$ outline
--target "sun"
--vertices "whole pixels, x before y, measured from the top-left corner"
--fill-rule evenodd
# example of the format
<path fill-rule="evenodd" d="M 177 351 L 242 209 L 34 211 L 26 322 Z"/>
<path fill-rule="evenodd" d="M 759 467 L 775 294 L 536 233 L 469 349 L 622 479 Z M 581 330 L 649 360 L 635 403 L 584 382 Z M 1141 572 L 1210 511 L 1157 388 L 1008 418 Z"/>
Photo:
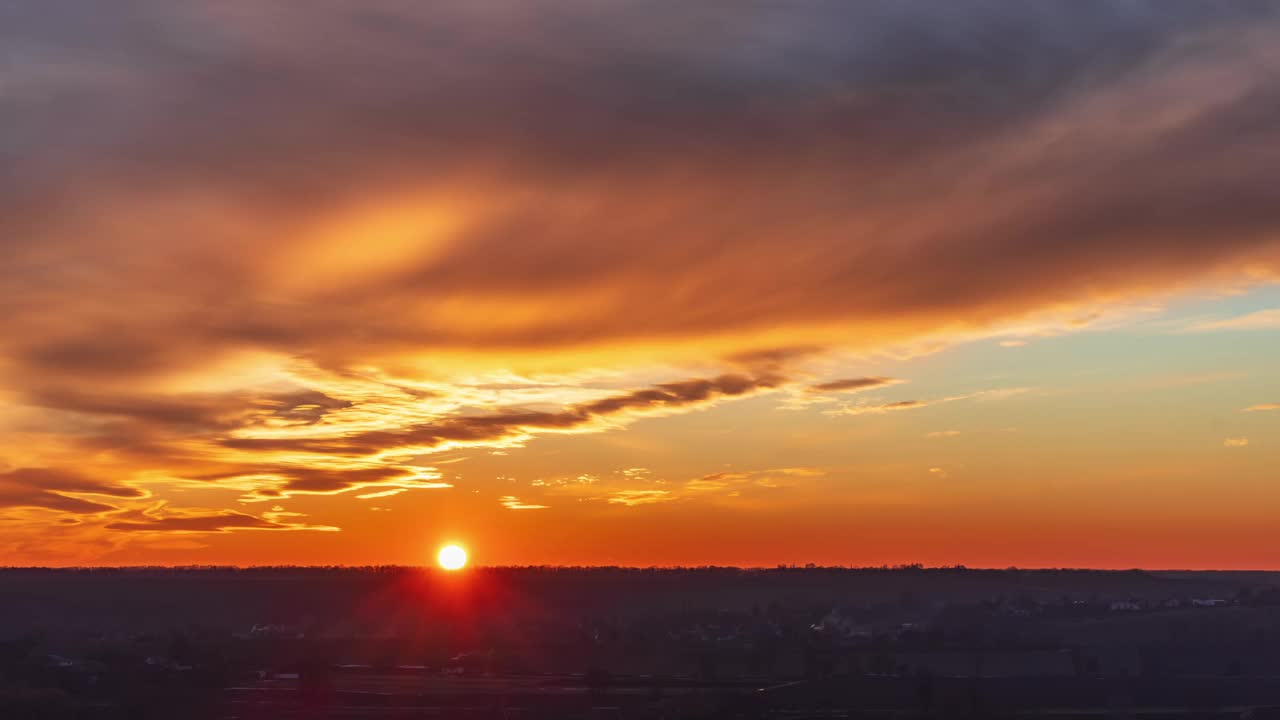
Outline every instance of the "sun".
<path fill-rule="evenodd" d="M 467 564 L 467 552 L 461 547 L 455 544 L 451 544 L 445 546 L 440 549 L 437 556 L 437 560 L 440 566 L 446 570 L 453 571 L 462 569 Z"/>

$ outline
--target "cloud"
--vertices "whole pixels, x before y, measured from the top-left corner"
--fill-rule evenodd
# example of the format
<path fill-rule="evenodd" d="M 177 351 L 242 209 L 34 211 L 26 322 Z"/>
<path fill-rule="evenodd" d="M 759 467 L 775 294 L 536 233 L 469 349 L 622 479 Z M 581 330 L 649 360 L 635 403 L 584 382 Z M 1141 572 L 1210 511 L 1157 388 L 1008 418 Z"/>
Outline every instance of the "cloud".
<path fill-rule="evenodd" d="M 284 521 L 287 517 L 299 517 L 297 513 L 273 512 L 274 518 L 258 517 L 230 510 L 203 510 L 166 508 L 162 505 L 143 511 L 133 511 L 104 526 L 109 530 L 128 533 L 224 533 L 236 530 L 306 530 L 332 532 L 339 529 L 334 527 L 302 524 Z"/>
<path fill-rule="evenodd" d="M 1255 412 L 1268 411 L 1280 409 L 1280 403 L 1264 403 L 1251 406 L 1243 409 L 1242 412 Z"/>
<path fill-rule="evenodd" d="M 882 377 L 856 377 L 835 380 L 792 389 L 776 409 L 788 411 L 797 411 L 804 410 L 814 405 L 838 402 L 838 395 L 855 393 L 902 383 L 907 381 L 894 378 Z"/>
<path fill-rule="evenodd" d="M 760 470 L 732 471 L 714 473 L 687 481 L 683 485 L 682 490 L 699 494 L 714 493 L 721 493 L 727 496 L 738 496 L 746 487 L 769 488 L 781 487 L 790 479 L 823 477 L 826 473 L 822 468 L 806 467 L 784 467 Z"/>
<path fill-rule="evenodd" d="M 722 490 L 750 478 L 750 473 L 726 472 L 712 474 L 690 480 L 684 484 L 684 489 L 697 492 Z"/>
<path fill-rule="evenodd" d="M 414 464 L 413 457 L 454 448 L 519 446 L 541 433 L 599 432 L 640 418 L 682 412 L 776 388 L 787 381 L 773 372 L 757 376 L 729 373 L 713 377 L 663 382 L 636 390 L 587 393 L 594 398 L 556 408 L 501 408 L 484 415 L 453 414 L 459 407 L 487 402 L 464 389 L 459 398 L 450 397 L 447 387 L 430 393 L 416 390 L 403 399 L 385 396 L 385 381 L 369 390 L 369 380 L 348 378 L 322 392 L 310 391 L 253 403 L 259 410 L 239 416 L 239 426 L 220 426 L 221 434 L 200 430 L 157 439 L 157 446 L 146 452 L 172 461 L 185 455 L 190 469 L 170 470 L 168 474 L 188 482 L 211 484 L 241 490 L 243 502 L 272 501 L 302 495 L 338 495 L 362 490 L 357 499 L 381 498 L 409 490 L 452 488 L 437 468 Z M 133 439 L 152 435 L 148 423 L 136 420 L 127 426 Z M 318 408 L 298 422 L 300 397 L 306 399 L 306 408 Z M 442 464 L 466 458 L 446 458 Z M 332 395 L 351 395 L 341 401 Z"/>
<path fill-rule="evenodd" d="M 790 366 L 832 346 L 859 351 L 981 335 L 1052 312 L 1087 321 L 1093 306 L 1219 281 L 1274 277 L 1280 268 L 1280 161 L 1280 106 L 1271 67 L 1280 57 L 1278 11 L 1267 3 L 1101 3 L 1078 7 L 993 3 L 821 3 L 798 13 L 772 3 L 715 1 L 654 9 L 646 3 L 558 0 L 533 8 L 517 2 L 362 5 L 316 0 L 303 16 L 283 9 L 125 0 L 104 15 L 85 0 L 6 12 L 0 35 L 7 56 L 0 98 L 0 399 L 39 420 L 41 445 L 0 424 L 0 446 L 15 465 L 73 469 L 88 465 L 124 484 L 96 486 L 136 494 L 185 480 L 240 489 L 248 500 L 445 486 L 413 458 L 457 447 L 502 454 L 540 434 L 596 432 L 784 387 Z M 0 482 L 0 504 L 86 514 L 111 511 L 114 497 L 10 478 Z M 846 406 L 835 415 L 908 410 L 949 399 Z M 1261 327 L 1272 321 L 1266 312 L 1225 322 Z M 680 379 L 654 383 L 653 364 Z"/>
<path fill-rule="evenodd" d="M 1000 347 L 1011 348 L 1022 347 L 1027 345 L 1027 341 L 1023 340 L 1004 340 L 999 342 Z"/>
<path fill-rule="evenodd" d="M 990 4 L 962 14 L 944 3 L 824 5 L 798 15 L 764 4 L 713 3 L 655 14 L 641 3 L 558 2 L 538 12 L 515 5 L 479 13 L 466 2 L 356 9 L 338 2 L 317 2 L 303 21 L 266 9 L 242 12 L 134 0 L 93 24 L 65 22 L 74 9 L 36 8 L 6 22 L 0 40 L 13 50 L 3 99 L 8 128 L 2 191 L 6 348 L 23 373 L 73 371 L 108 378 L 195 367 L 247 347 L 353 366 L 378 356 L 441 350 L 561 349 L 788 330 L 788 348 L 823 344 L 832 326 L 860 345 L 1015 317 L 1069 300 L 1147 292 L 1242 267 L 1274 267 L 1274 161 L 1255 150 L 1275 139 L 1265 60 L 1275 54 L 1274 12 L 1265 6 L 1117 5 L 1051 10 Z M 566 42 L 586 34 L 601 41 L 566 54 Z M 377 250 L 354 253 L 342 240 L 354 235 Z"/>
<path fill-rule="evenodd" d="M 521 502 L 517 497 L 508 495 L 500 498 L 500 504 L 505 508 L 511 510 L 531 510 L 546 509 L 550 506 L 539 504 L 530 504 Z"/>
<path fill-rule="evenodd" d="M 1249 446 L 1249 440 L 1245 437 L 1236 437 L 1234 438 L 1228 438 L 1223 441 L 1223 446 L 1229 448 L 1237 448 Z"/>
<path fill-rule="evenodd" d="M 1231 330 L 1259 330 L 1280 329 L 1280 309 L 1269 309 L 1258 311 L 1237 317 L 1220 320 L 1200 322 L 1189 327 L 1188 331 L 1197 332 Z"/>
<path fill-rule="evenodd" d="M 975 399 L 982 400 L 1000 400 L 1024 394 L 1029 392 L 1033 389 L 1025 387 L 1008 387 L 1006 388 L 998 388 L 986 390 L 981 390 L 960 395 L 944 397 L 934 402 L 951 402 Z"/>
<path fill-rule="evenodd" d="M 843 407 L 837 410 L 823 411 L 828 415 L 847 415 L 880 414 L 896 411 L 916 409 L 928 406 L 930 402 L 918 400 L 906 400 L 877 404 L 868 404 Z"/>
<path fill-rule="evenodd" d="M 87 495 L 119 499 L 134 499 L 146 497 L 146 492 L 136 488 L 103 482 L 70 471 L 48 468 L 21 468 L 0 473 L 0 508 L 38 508 L 76 514 L 97 514 L 116 510 L 118 506 L 101 501 L 82 498 L 77 495 Z"/>
<path fill-rule="evenodd" d="M 634 489 L 632 490 L 620 490 L 615 492 L 608 497 L 607 502 L 611 504 L 618 504 L 628 506 L 647 505 L 668 502 L 676 499 L 670 491 L 653 489 Z"/>
<path fill-rule="evenodd" d="M 572 409 L 571 414 L 598 417 L 616 415 L 625 411 L 640 412 L 649 412 L 666 409 L 679 409 L 686 406 L 700 404 L 722 397 L 735 397 L 758 391 L 776 388 L 785 381 L 781 376 L 772 374 L 755 377 L 738 374 L 725 374 L 711 379 L 697 379 L 659 384 L 654 387 L 582 404 Z"/>
<path fill-rule="evenodd" d="M 927 433 L 928 437 L 938 438 L 959 436 L 963 433 L 958 430 L 946 430 L 942 431 L 935 431 Z"/>
<path fill-rule="evenodd" d="M 812 385 L 807 389 L 811 392 L 858 392 L 873 388 L 902 383 L 902 380 L 885 377 L 858 377 L 838 380 Z"/>
<path fill-rule="evenodd" d="M 386 497 L 390 497 L 401 494 L 408 490 L 405 488 L 392 488 L 394 489 L 384 490 L 356 495 L 356 499 L 364 500 L 369 499 L 373 499 Z M 447 483 L 441 486 L 448 486 Z"/>
<path fill-rule="evenodd" d="M 451 483 L 441 481 L 441 474 L 433 468 L 414 468 L 391 465 L 377 465 L 349 468 L 330 468 L 301 465 L 264 466 L 258 467 L 232 467 L 210 474 L 188 476 L 193 480 L 218 484 L 244 490 L 242 501 L 268 501 L 304 495 L 333 495 L 368 489 L 373 491 L 356 495 L 357 499 L 371 499 L 390 496 L 414 489 L 443 489 L 452 487 Z"/>
<path fill-rule="evenodd" d="M 1029 392 L 1029 388 L 1013 387 L 977 391 L 960 395 L 951 396 L 930 400 L 907 400 L 876 404 L 845 405 L 838 409 L 824 411 L 823 414 L 833 416 L 842 416 L 872 414 L 880 414 L 896 411 L 918 409 L 932 405 L 976 399 L 1001 399 Z"/>
<path fill-rule="evenodd" d="M 328 437 L 231 437 L 220 442 L 227 448 L 262 451 L 282 451 L 338 455 L 370 455 L 394 449 L 407 452 L 424 453 L 439 449 L 491 444 L 505 441 L 520 442 L 540 432 L 567 432 L 587 430 L 602 423 L 683 410 L 707 405 L 722 399 L 738 397 L 775 388 L 784 382 L 783 377 L 772 375 L 753 377 L 737 374 L 725 374 L 711 379 L 695 379 L 658 384 L 649 388 L 618 394 L 556 410 L 519 409 L 486 415 L 447 417 L 393 431 L 382 430 Z M 320 473 L 312 483 L 328 489 L 345 483 L 327 473 Z M 388 471 L 369 470 L 373 473 Z"/>

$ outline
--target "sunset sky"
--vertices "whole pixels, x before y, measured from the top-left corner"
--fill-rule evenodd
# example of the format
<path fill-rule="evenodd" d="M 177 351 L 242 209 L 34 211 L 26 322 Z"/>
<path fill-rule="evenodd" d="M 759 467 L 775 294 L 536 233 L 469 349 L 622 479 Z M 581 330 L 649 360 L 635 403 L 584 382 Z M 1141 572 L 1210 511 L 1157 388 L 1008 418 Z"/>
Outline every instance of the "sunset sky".
<path fill-rule="evenodd" d="M 168 2 L 162 1 L 0 3 L 0 564 L 427 564 L 445 541 L 463 544 L 476 564 L 932 564 L 1280 569 L 1280 96 L 1280 4 L 1239 2 L 597 2 Z"/>

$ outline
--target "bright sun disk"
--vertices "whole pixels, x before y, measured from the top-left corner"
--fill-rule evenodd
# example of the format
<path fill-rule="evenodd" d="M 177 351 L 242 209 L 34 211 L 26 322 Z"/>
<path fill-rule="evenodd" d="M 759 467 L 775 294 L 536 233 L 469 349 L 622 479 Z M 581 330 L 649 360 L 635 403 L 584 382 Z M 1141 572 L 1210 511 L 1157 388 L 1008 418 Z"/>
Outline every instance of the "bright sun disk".
<path fill-rule="evenodd" d="M 452 571 L 461 569 L 466 565 L 467 559 L 467 553 L 463 548 L 457 545 L 451 544 L 440 549 L 437 556 L 437 560 L 439 564 L 443 569 Z"/>

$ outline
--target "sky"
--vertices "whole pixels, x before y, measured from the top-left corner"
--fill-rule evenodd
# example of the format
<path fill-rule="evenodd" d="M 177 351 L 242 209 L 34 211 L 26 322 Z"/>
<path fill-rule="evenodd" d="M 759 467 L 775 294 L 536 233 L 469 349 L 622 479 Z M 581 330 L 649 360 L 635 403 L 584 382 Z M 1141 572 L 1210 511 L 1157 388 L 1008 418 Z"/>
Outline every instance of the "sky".
<path fill-rule="evenodd" d="M 1264 2 L 737 2 L 520 1 L 192 3 L 0 2 L 0 565 L 429 564 L 441 543 L 459 542 L 479 565 L 937 565 L 1130 568 L 1280 568 L 1274 532 L 1280 485 L 1280 5 Z"/>

